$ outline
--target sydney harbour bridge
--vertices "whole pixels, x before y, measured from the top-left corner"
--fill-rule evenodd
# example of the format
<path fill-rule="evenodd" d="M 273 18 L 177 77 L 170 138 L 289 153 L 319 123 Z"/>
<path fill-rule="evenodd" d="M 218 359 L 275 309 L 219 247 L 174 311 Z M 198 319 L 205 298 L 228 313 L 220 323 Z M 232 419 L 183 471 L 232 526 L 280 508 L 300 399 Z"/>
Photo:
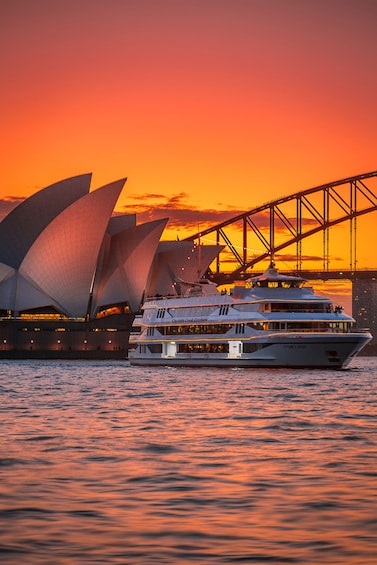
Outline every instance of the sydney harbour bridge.
<path fill-rule="evenodd" d="M 304 190 L 266 203 L 194 234 L 185 239 L 201 243 L 214 243 L 224 246 L 215 264 L 207 274 L 210 279 L 219 284 L 227 284 L 246 279 L 264 270 L 266 263 L 274 259 L 280 270 L 301 275 L 308 280 L 318 279 L 325 281 L 332 279 L 352 280 L 353 315 L 359 323 L 366 323 L 377 335 L 377 249 L 377 232 L 370 230 L 360 238 L 362 218 L 377 212 L 377 170 Z M 368 264 L 359 262 L 359 252 L 368 245 Z M 337 244 L 341 251 L 334 255 L 333 245 Z M 338 267 L 331 268 L 334 261 Z M 370 216 L 368 226 L 372 225 Z M 307 248 L 313 250 L 309 254 Z"/>
<path fill-rule="evenodd" d="M 358 276 L 374 276 L 377 272 L 377 264 L 374 271 L 357 268 L 357 238 L 358 234 L 357 221 L 359 217 L 377 211 L 377 171 L 369 172 L 305 190 L 264 204 L 190 236 L 185 239 L 200 242 L 210 242 L 225 246 L 219 255 L 216 266 L 209 274 L 210 278 L 220 284 L 250 277 L 267 260 L 281 256 L 283 261 L 287 261 L 286 252 L 290 250 L 289 260 L 293 264 L 290 270 L 317 278 L 321 277 L 325 280 L 332 278 L 352 278 L 358 272 Z M 343 250 L 348 248 L 348 256 L 340 273 L 330 269 L 331 233 L 338 225 L 348 223 L 348 242 L 342 241 Z M 306 262 L 313 263 L 314 257 L 308 262 L 303 252 L 303 242 L 321 234 L 321 251 L 317 246 L 315 261 L 322 266 L 315 270 L 304 267 Z M 369 183 L 374 182 L 374 186 Z"/>

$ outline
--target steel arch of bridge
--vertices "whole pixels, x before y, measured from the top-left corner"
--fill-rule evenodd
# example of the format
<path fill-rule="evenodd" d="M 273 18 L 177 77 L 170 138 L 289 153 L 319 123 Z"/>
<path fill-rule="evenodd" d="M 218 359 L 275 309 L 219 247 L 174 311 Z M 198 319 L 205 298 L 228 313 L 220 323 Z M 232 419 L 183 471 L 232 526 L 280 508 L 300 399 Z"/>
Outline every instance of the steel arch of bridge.
<path fill-rule="evenodd" d="M 350 245 L 350 270 L 356 270 L 357 217 L 377 210 L 377 191 L 367 186 L 368 181 L 377 177 L 377 170 L 315 187 L 264 204 L 186 238 L 191 241 L 204 241 L 207 236 L 215 235 L 215 242 L 220 245 L 225 245 L 226 250 L 231 253 L 232 261 L 236 266 L 227 276 L 228 280 L 247 277 L 248 270 L 267 258 L 273 258 L 275 254 L 292 245 L 296 245 L 296 271 L 302 271 L 302 240 L 323 231 L 323 271 L 329 270 L 329 231 L 331 227 L 349 221 Z M 242 246 L 236 245 L 230 235 L 226 233 L 225 228 L 239 229 L 242 225 Z M 249 258 L 248 237 L 251 231 L 261 245 L 261 250 L 253 250 L 253 257 Z M 221 252 L 217 260 L 215 272 L 211 271 L 211 278 L 219 280 L 221 273 Z M 275 233 L 276 229 L 286 234 L 286 240 L 275 245 Z M 285 205 L 294 206 L 295 213 L 289 215 L 283 209 Z"/>

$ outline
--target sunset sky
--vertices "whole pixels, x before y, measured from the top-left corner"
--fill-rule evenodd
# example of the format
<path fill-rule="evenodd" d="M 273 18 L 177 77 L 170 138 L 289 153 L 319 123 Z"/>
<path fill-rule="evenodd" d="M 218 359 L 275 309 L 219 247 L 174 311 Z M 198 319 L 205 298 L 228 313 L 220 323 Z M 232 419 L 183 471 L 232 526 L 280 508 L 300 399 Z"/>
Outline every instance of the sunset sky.
<path fill-rule="evenodd" d="M 191 233 L 197 231 L 198 220 L 216 222 L 276 198 L 335 180 L 377 169 L 376 137 L 377 133 L 377 0 L 0 0 L 1 87 L 0 92 L 1 132 L 1 193 L 0 211 L 3 215 L 15 202 L 60 179 L 92 171 L 94 189 L 121 177 L 129 178 L 116 210 L 120 212 L 138 212 L 143 221 L 158 216 L 171 217 L 169 236 L 175 237 L 181 223 Z"/>

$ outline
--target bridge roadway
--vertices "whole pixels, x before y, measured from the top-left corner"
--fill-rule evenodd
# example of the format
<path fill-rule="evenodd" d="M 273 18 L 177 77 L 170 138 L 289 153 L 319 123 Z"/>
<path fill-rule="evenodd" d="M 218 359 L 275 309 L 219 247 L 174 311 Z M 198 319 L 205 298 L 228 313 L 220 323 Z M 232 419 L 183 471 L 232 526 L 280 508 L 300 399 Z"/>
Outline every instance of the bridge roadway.
<path fill-rule="evenodd" d="M 345 270 L 304 270 L 296 271 L 279 269 L 279 273 L 289 275 L 300 276 L 307 280 L 319 280 L 323 281 L 336 280 L 346 280 L 350 281 L 365 280 L 377 280 L 377 270 L 373 269 Z M 207 278 L 219 285 L 228 284 L 232 284 L 237 281 L 245 281 L 254 276 L 260 275 L 261 271 L 249 272 L 238 273 L 235 277 L 233 273 L 229 273 L 223 272 L 217 273 L 207 272 Z"/>

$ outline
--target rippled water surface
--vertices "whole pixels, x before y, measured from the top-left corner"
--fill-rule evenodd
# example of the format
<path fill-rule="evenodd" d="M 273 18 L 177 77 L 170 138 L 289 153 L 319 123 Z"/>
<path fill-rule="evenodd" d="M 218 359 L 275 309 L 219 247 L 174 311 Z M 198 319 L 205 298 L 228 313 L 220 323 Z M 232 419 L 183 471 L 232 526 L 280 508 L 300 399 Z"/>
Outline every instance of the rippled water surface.
<path fill-rule="evenodd" d="M 148 564 L 318 563 L 377 564 L 377 421 L 376 398 L 377 358 L 358 358 L 347 371 L 223 369 L 133 368 L 126 362 L 4 362 L 0 363 L 0 562 L 5 565 Z"/>

